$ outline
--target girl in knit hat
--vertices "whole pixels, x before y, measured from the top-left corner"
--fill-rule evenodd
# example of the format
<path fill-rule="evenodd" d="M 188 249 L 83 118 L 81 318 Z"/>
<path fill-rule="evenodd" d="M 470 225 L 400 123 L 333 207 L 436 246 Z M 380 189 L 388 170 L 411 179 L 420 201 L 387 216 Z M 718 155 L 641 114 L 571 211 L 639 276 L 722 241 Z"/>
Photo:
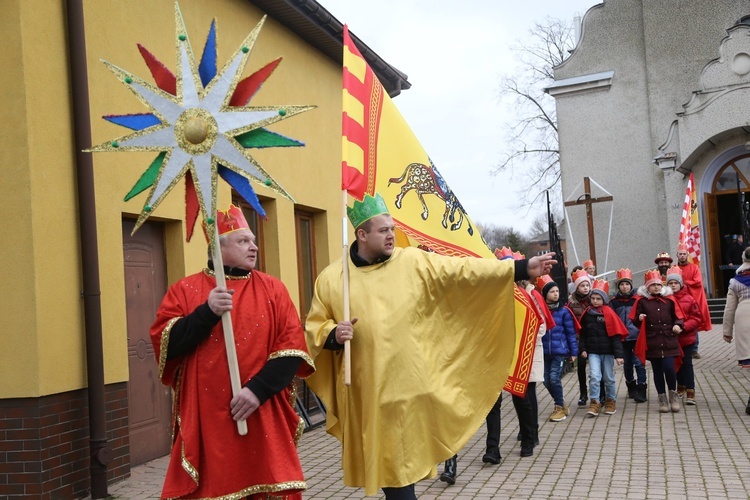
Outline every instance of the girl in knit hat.
<path fill-rule="evenodd" d="M 662 286 L 662 279 L 659 270 L 652 270 L 645 273 L 645 284 L 637 290 L 639 297 L 630 314 L 630 319 L 640 330 L 636 346 L 636 352 L 643 364 L 647 358 L 651 363 L 653 374 L 653 382 L 658 394 L 660 412 L 664 413 L 681 411 L 676 394 L 676 382 L 675 359 L 681 356 L 681 352 L 678 337 L 684 325 L 682 311 L 672 295 L 671 289 Z"/>
<path fill-rule="evenodd" d="M 696 405 L 695 396 L 695 388 L 693 364 L 693 354 L 695 349 L 698 330 L 702 322 L 702 315 L 697 303 L 683 283 L 682 271 L 677 265 L 669 269 L 667 273 L 667 284 L 671 289 L 684 314 L 684 322 L 683 331 L 679 334 L 678 339 L 683 352 L 683 361 L 677 372 L 677 396 L 681 398 L 686 396 L 685 405 Z"/>
<path fill-rule="evenodd" d="M 579 324 L 585 310 L 589 305 L 589 296 L 591 288 L 591 280 L 588 273 L 582 269 L 574 272 L 572 276 L 574 288 L 574 292 L 569 295 L 568 306 Z M 586 382 L 586 358 L 582 357 L 578 354 L 577 365 L 577 369 L 579 384 L 580 395 L 577 406 L 582 407 L 588 405 L 588 394 Z"/>

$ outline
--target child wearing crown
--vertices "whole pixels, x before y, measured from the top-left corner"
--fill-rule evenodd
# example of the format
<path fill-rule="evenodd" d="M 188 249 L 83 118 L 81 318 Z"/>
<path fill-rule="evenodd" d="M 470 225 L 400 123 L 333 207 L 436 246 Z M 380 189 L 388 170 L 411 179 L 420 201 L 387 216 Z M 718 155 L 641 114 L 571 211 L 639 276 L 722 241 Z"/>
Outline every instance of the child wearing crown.
<path fill-rule="evenodd" d="M 567 307 L 570 309 L 575 319 L 579 324 L 585 310 L 589 305 L 589 296 L 591 288 L 591 278 L 585 270 L 581 269 L 574 272 L 572 276 L 574 288 L 574 292 L 569 295 Z M 581 407 L 588 405 L 588 394 L 586 382 L 586 358 L 582 357 L 578 354 L 577 365 L 577 370 L 580 396 L 578 402 L 578 406 Z"/>
<path fill-rule="evenodd" d="M 693 364 L 693 354 L 696 348 L 698 330 L 702 322 L 702 313 L 697 303 L 687 288 L 683 286 L 683 279 L 681 267 L 673 266 L 667 271 L 667 285 L 672 291 L 685 317 L 683 331 L 679 334 L 678 339 L 683 352 L 683 363 L 677 370 L 677 396 L 681 398 L 686 397 L 685 404 L 692 406 L 696 405 L 695 394 L 695 386 Z"/>
<path fill-rule="evenodd" d="M 580 333 L 579 348 L 580 355 L 588 360 L 589 368 L 589 385 L 591 398 L 587 417 L 597 417 L 602 409 L 601 396 L 604 396 L 604 414 L 611 415 L 616 413 L 616 385 L 614 377 L 614 364 L 623 365 L 623 348 L 622 341 L 627 335 L 627 329 L 620 319 L 610 307 L 604 307 L 609 301 L 607 281 L 596 279 L 593 285 L 590 296 L 590 306 L 585 310 L 580 322 L 581 329 Z M 600 394 L 600 385 L 603 381 L 606 394 Z"/>
<path fill-rule="evenodd" d="M 566 419 L 569 411 L 565 402 L 563 388 L 561 380 L 563 366 L 566 358 L 574 361 L 578 351 L 578 345 L 575 324 L 575 320 L 571 311 L 561 303 L 559 287 L 548 274 L 537 279 L 536 286 L 551 313 L 555 326 L 549 329 L 542 338 L 542 342 L 544 357 L 544 384 L 554 401 L 555 405 L 549 420 L 553 422 L 558 422 Z"/>
<path fill-rule="evenodd" d="M 645 402 L 647 398 L 646 369 L 635 354 L 635 347 L 638 336 L 639 330 L 628 317 L 636 300 L 635 291 L 633 286 L 631 269 L 618 269 L 616 284 L 618 291 L 608 304 L 616 312 L 627 328 L 628 334 L 623 343 L 624 353 L 624 362 L 623 369 L 628 392 L 628 398 L 633 399 L 637 403 Z"/>
<path fill-rule="evenodd" d="M 672 295 L 671 289 L 662 286 L 662 279 L 659 270 L 652 270 L 645 273 L 645 284 L 638 289 L 638 299 L 631 312 L 630 318 L 640 331 L 636 344 L 636 352 L 640 360 L 645 364 L 646 358 L 651 362 L 654 386 L 656 387 L 659 400 L 659 412 L 664 413 L 681 411 L 676 392 L 676 382 L 675 359 L 682 356 L 678 336 L 683 328 L 683 312 Z"/>

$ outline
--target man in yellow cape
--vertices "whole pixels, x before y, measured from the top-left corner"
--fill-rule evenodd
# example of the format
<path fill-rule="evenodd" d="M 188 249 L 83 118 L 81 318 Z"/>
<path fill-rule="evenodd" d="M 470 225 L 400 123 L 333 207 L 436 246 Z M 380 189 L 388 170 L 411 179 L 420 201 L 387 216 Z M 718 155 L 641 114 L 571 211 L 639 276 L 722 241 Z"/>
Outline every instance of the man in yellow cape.
<path fill-rule="evenodd" d="M 356 202 L 347 212 L 356 234 L 346 264 L 349 268 L 351 321 L 343 321 L 342 260 L 330 264 L 317 279 L 311 309 L 306 322 L 307 343 L 318 370 L 307 382 L 327 405 L 327 430 L 342 442 L 345 485 L 365 488 L 366 495 L 373 495 L 382 487 L 388 499 L 415 498 L 414 482 L 436 476 L 436 464 L 454 455 L 480 427 L 503 387 L 514 353 L 514 280 L 535 278 L 547 272 L 555 262 L 550 254 L 520 261 L 447 257 L 413 248 L 395 248 L 394 223 L 379 193 Z M 344 386 L 343 343 L 351 339 L 352 386 Z"/>

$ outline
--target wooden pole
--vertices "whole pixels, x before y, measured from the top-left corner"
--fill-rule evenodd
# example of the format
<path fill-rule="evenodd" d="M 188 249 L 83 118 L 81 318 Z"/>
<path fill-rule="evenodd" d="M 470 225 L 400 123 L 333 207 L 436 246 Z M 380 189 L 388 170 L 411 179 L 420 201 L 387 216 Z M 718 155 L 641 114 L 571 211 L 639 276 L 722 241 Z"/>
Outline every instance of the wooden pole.
<path fill-rule="evenodd" d="M 606 196 L 594 198 L 591 195 L 591 186 L 589 177 L 584 177 L 584 194 L 579 197 L 576 201 L 569 201 L 564 203 L 564 206 L 585 205 L 588 233 L 590 258 L 596 266 L 595 234 L 594 233 L 593 208 L 593 203 L 605 202 L 614 200 L 612 196 Z"/>
<path fill-rule="evenodd" d="M 589 254 L 590 258 L 596 266 L 596 259 L 595 240 L 593 218 L 593 211 L 591 201 L 591 194 L 590 177 L 584 177 L 584 186 L 586 205 L 586 213 L 588 229 L 589 243 Z"/>
<path fill-rule="evenodd" d="M 343 280 L 343 301 L 344 321 L 350 321 L 350 316 L 349 294 L 348 245 L 348 229 L 346 212 L 347 202 L 347 191 L 342 189 L 342 258 Z M 344 382 L 346 386 L 351 386 L 351 354 L 350 341 L 346 340 L 344 344 Z"/>
<path fill-rule="evenodd" d="M 233 397 L 238 395 L 241 389 L 240 375 L 232 325 L 231 315 L 230 311 L 225 311 L 221 316 L 231 384 Z M 223 268 L 223 261 L 221 253 L 218 231 L 218 227 L 214 229 L 214 243 L 213 254 L 214 270 L 217 286 L 226 287 L 226 281 Z M 240 420 L 236 422 L 239 434 L 243 436 L 247 434 L 248 430 L 246 420 Z"/>

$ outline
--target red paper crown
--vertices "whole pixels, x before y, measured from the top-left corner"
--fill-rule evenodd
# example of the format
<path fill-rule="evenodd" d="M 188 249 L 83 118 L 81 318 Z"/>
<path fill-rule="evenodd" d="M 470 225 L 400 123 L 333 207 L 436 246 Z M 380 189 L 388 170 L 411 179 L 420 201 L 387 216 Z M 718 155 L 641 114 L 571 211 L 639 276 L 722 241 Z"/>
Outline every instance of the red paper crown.
<path fill-rule="evenodd" d="M 677 252 L 683 251 L 687 252 L 688 250 L 687 244 L 681 243 L 677 245 Z"/>
<path fill-rule="evenodd" d="M 572 279 L 576 285 L 577 286 L 579 279 L 584 278 L 590 281 L 589 275 L 588 274 L 585 270 L 581 269 L 576 271 L 572 274 Z"/>
<path fill-rule="evenodd" d="M 645 284 L 646 286 L 657 283 L 661 284 L 662 280 L 661 275 L 659 271 L 655 269 L 656 270 L 651 270 L 646 272 L 644 276 Z"/>
<path fill-rule="evenodd" d="M 660 253 L 659 253 L 654 261 L 657 265 L 659 261 L 665 260 L 672 264 L 673 260 L 668 252 L 662 252 Z"/>
<path fill-rule="evenodd" d="M 526 257 L 519 252 L 513 252 L 510 248 L 503 246 L 502 249 L 495 249 L 494 252 L 495 256 L 500 260 L 503 260 L 512 258 L 514 260 L 522 260 Z"/>
<path fill-rule="evenodd" d="M 622 268 L 617 271 L 616 276 L 617 281 L 623 280 L 624 279 L 628 279 L 632 281 L 633 278 L 631 270 L 628 268 Z"/>
<path fill-rule="evenodd" d="M 553 283 L 557 284 L 555 282 L 550 275 L 543 275 L 539 277 L 538 277 L 535 283 L 535 285 L 537 289 L 540 293 L 543 292 L 544 287 L 549 283 Z"/>
<path fill-rule="evenodd" d="M 682 269 L 678 266 L 673 266 L 668 269 L 668 270 L 666 274 L 668 276 L 674 274 L 678 274 L 676 275 L 682 276 Z"/>
<path fill-rule="evenodd" d="M 216 228 L 219 236 L 243 229 L 250 229 L 247 221 L 241 209 L 231 203 L 229 207 L 226 211 L 217 210 Z M 204 234 L 208 241 L 208 235 L 206 229 L 206 223 L 204 220 L 203 224 Z"/>
<path fill-rule="evenodd" d="M 594 290 L 600 290 L 607 294 L 609 293 L 609 283 L 605 280 L 600 279 L 596 279 L 593 281 L 592 288 Z"/>
<path fill-rule="evenodd" d="M 582 266 L 584 269 L 588 267 L 595 267 L 593 260 L 586 260 L 583 264 Z"/>

